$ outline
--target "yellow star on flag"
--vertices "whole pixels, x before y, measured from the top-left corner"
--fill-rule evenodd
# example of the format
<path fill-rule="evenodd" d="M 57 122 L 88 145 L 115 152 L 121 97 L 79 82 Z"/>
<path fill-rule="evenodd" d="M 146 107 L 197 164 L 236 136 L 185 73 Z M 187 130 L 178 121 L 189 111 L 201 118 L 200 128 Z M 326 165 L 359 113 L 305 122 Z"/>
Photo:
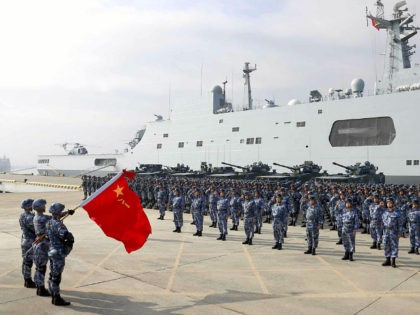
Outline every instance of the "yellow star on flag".
<path fill-rule="evenodd" d="M 124 195 L 122 191 L 123 191 L 123 187 L 117 186 L 118 187 L 114 190 L 113 190 L 116 194 L 117 199 L 120 195 Z"/>

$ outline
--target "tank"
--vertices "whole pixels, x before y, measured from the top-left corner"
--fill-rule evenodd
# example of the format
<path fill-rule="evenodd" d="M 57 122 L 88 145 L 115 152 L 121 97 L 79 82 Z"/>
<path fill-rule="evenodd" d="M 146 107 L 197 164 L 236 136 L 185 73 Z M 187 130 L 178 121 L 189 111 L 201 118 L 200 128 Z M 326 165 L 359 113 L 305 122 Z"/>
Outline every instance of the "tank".
<path fill-rule="evenodd" d="M 322 167 L 316 164 L 311 161 L 306 161 L 302 164 L 293 166 L 288 166 L 280 164 L 275 162 L 273 163 L 274 165 L 286 168 L 292 171 L 292 173 L 288 174 L 291 179 L 293 178 L 293 179 L 301 181 L 306 181 L 319 176 L 321 175 L 320 172 L 322 168 Z"/>
<path fill-rule="evenodd" d="M 334 162 L 332 164 L 345 169 L 345 174 L 339 173 L 321 177 L 320 180 L 334 181 L 354 183 L 380 184 L 385 183 L 385 177 L 383 173 L 377 173 L 378 169 L 377 167 L 368 161 L 363 164 L 359 162 L 352 165 L 347 166 Z"/>
<path fill-rule="evenodd" d="M 249 165 L 245 166 L 241 166 L 229 163 L 223 162 L 221 164 L 229 166 L 234 168 L 238 168 L 243 171 L 242 172 L 238 172 L 236 173 L 236 177 L 241 178 L 250 179 L 263 176 L 265 177 L 273 175 L 276 175 L 276 172 L 271 170 L 271 167 L 267 164 L 265 164 L 260 161 L 261 162 L 255 162 Z"/>

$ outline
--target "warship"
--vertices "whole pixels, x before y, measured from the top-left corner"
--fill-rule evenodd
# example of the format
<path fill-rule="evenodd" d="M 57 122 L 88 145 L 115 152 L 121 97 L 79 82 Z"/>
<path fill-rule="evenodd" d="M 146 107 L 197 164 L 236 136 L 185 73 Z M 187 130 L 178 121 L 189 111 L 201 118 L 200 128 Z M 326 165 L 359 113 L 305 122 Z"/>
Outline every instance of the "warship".
<path fill-rule="evenodd" d="M 5 156 L 4 155 L 2 159 L 0 156 L 0 172 L 9 172 L 11 170 L 11 166 L 10 159 Z"/>
<path fill-rule="evenodd" d="M 251 73 L 257 69 L 246 62 L 243 71 L 247 93 L 247 105 L 241 110 L 234 110 L 232 104 L 226 100 L 225 87 L 217 86 L 213 88 L 213 104 L 207 108 L 198 110 L 193 113 L 172 113 L 169 120 L 160 116 L 140 129 L 124 154 L 99 156 L 87 154 L 56 156 L 39 156 L 38 169 L 41 174 L 49 174 L 53 171 L 66 175 L 86 172 L 117 171 L 123 168 L 135 169 L 140 164 L 187 165 L 193 170 L 199 170 L 203 163 L 221 168 L 222 162 L 240 165 L 251 165 L 256 162 L 268 163 L 272 161 L 280 161 L 285 165 L 295 165 L 303 161 L 319 165 L 324 172 L 335 174 L 342 171 L 339 165 L 351 165 L 368 161 L 378 167 L 378 172 L 384 173 L 387 183 L 420 184 L 420 151 L 418 147 L 420 126 L 416 121 L 420 113 L 418 105 L 420 100 L 420 66 L 411 63 L 412 57 L 415 53 L 415 45 L 410 45 L 410 40 L 417 35 L 418 27 L 414 26 L 414 16 L 408 9 L 406 1 L 400 1 L 394 5 L 391 17 L 386 17 L 383 2 L 377 0 L 375 15 L 366 10 L 366 16 L 376 29 L 386 32 L 387 36 L 383 77 L 375 82 L 373 94 L 365 93 L 365 82 L 359 78 L 354 79 L 348 89 L 330 89 L 326 95 L 317 90 L 310 91 L 308 101 L 304 102 L 294 99 L 284 106 L 279 106 L 269 100 L 263 109 L 253 106 L 251 83 Z M 282 167 L 273 166 L 273 170 L 281 173 Z"/>

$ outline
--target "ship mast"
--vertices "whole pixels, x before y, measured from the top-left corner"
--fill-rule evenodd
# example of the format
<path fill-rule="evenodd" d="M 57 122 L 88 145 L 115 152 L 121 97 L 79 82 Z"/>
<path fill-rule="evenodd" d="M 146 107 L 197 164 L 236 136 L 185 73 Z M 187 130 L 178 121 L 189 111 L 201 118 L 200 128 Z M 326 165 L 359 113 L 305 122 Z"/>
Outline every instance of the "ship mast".
<path fill-rule="evenodd" d="M 419 28 L 411 25 L 415 16 L 407 12 L 406 0 L 397 2 L 394 7 L 392 19 L 385 19 L 384 14 L 384 6 L 381 0 L 377 0 L 375 4 L 377 8 L 376 16 L 374 16 L 369 12 L 366 17 L 372 20 L 372 25 L 378 30 L 383 29 L 387 31 L 387 45 L 385 61 L 384 73 L 381 86 L 385 93 L 389 93 L 393 92 L 397 84 L 402 84 L 406 79 L 408 77 L 404 71 L 411 68 L 410 56 L 415 53 L 413 50 L 416 46 L 410 46 L 408 42 L 410 38 L 416 35 Z"/>
<path fill-rule="evenodd" d="M 252 102 L 253 102 L 251 94 L 250 74 L 250 73 L 256 70 L 256 64 L 253 69 L 249 67 L 250 62 L 245 62 L 245 65 L 243 71 L 244 72 L 245 84 L 247 86 L 248 94 L 248 107 L 247 109 L 251 110 L 252 108 Z"/>

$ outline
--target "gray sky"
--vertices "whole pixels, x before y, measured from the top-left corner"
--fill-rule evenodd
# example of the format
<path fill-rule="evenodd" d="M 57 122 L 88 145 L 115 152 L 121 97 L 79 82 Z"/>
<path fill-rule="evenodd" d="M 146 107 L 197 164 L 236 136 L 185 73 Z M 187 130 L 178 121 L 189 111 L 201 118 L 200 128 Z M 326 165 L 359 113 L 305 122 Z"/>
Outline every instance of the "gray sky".
<path fill-rule="evenodd" d="M 258 70 L 252 74 L 254 104 L 263 104 L 265 98 L 274 99 L 278 105 L 285 105 L 292 97 L 306 101 L 310 90 L 319 89 L 323 94 L 330 88 L 347 88 L 354 77 L 361 77 L 366 81 L 367 89 L 372 90 L 376 74 L 381 76 L 385 34 L 377 31 L 370 25 L 366 28 L 365 6 L 375 13 L 374 0 L 263 0 L 214 0 L 210 1 L 164 0 L 135 1 L 111 0 L 28 0 L 0 1 L 0 3 L 0 150 L 0 154 L 9 156 L 14 167 L 36 165 L 36 154 L 59 153 L 63 150 L 55 144 L 66 142 L 79 142 L 87 144 L 90 152 L 102 153 L 122 149 L 144 122 L 154 120 L 153 113 L 167 117 L 169 113 L 169 90 L 173 112 L 191 111 L 211 106 L 210 98 L 213 86 L 228 79 L 227 96 L 234 101 L 234 106 L 242 106 L 244 102 L 242 71 L 244 61 L 257 64 Z M 384 0 L 386 16 L 391 14 L 394 1 Z M 408 0 L 409 7 L 418 15 L 419 11 L 417 0 Z M 419 35 L 412 43 L 420 47 Z M 416 55 L 412 61 L 419 64 L 420 58 Z M 201 67 L 203 70 L 201 95 Z"/>

